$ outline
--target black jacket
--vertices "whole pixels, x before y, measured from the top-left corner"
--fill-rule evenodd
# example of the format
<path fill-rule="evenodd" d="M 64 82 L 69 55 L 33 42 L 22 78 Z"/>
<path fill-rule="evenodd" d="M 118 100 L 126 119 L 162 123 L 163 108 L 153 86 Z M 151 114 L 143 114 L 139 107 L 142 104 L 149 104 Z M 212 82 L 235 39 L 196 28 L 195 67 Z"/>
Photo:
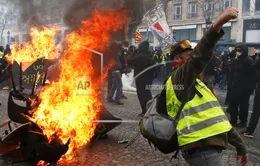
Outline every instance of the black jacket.
<path fill-rule="evenodd" d="M 121 50 L 116 43 L 113 43 L 109 51 L 109 54 L 112 58 L 112 62 L 113 64 L 111 68 L 110 69 L 111 72 L 118 70 L 121 71 L 122 67 L 122 63 L 120 58 L 121 56 Z"/>
<path fill-rule="evenodd" d="M 134 76 L 138 75 L 141 72 L 147 68 L 155 64 L 155 62 L 149 52 L 149 42 L 145 41 L 141 43 L 140 44 L 138 48 L 138 52 L 133 53 L 133 54 L 128 56 L 127 59 L 128 64 L 132 66 L 133 66 L 134 70 Z M 155 68 L 153 68 L 149 70 L 140 75 L 137 79 L 144 80 L 150 80 L 154 78 L 155 76 Z"/>
<path fill-rule="evenodd" d="M 256 89 L 259 93 L 260 91 L 260 59 L 259 59 L 254 62 L 256 63 L 253 63 L 250 67 L 251 72 L 256 72 L 255 83 L 256 81 Z"/>
<path fill-rule="evenodd" d="M 250 71 L 250 67 L 253 63 L 253 59 L 252 58 L 248 56 L 248 47 L 242 43 L 238 43 L 240 44 L 237 44 L 236 48 L 241 48 L 243 52 L 243 53 L 240 57 L 236 57 L 232 65 L 230 75 L 229 84 L 232 91 L 231 96 L 235 97 L 239 97 L 239 96 L 244 94 L 244 93 L 248 94 L 252 94 L 255 87 L 255 72 Z"/>

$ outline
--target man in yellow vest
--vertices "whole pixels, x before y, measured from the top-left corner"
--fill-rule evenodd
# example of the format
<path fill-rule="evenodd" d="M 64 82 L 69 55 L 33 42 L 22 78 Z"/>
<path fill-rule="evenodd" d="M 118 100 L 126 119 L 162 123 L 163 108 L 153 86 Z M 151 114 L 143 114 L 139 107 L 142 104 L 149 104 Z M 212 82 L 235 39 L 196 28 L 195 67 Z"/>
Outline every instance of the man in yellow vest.
<path fill-rule="evenodd" d="M 158 101 L 166 106 L 167 114 L 172 117 L 176 116 L 178 111 L 181 111 L 178 119 L 178 123 L 176 127 L 178 139 L 178 143 L 181 148 L 182 154 L 188 164 L 194 166 L 221 166 L 222 162 L 221 155 L 223 150 L 227 148 L 228 143 L 236 147 L 238 159 L 241 157 L 241 163 L 243 166 L 247 164 L 248 160 L 247 150 L 243 141 L 236 131 L 232 127 L 222 108 L 217 99 L 211 91 L 198 78 L 212 57 L 215 46 L 217 42 L 224 34 L 222 27 L 223 25 L 238 16 L 238 11 L 236 8 L 228 7 L 223 13 L 214 23 L 211 28 L 207 31 L 193 51 L 190 45 L 190 42 L 186 40 L 178 43 L 172 46 L 171 57 L 174 57 L 173 62 L 173 67 L 175 68 L 171 76 L 166 80 L 166 87 Z M 180 110 L 182 103 L 185 103 L 184 107 Z"/>

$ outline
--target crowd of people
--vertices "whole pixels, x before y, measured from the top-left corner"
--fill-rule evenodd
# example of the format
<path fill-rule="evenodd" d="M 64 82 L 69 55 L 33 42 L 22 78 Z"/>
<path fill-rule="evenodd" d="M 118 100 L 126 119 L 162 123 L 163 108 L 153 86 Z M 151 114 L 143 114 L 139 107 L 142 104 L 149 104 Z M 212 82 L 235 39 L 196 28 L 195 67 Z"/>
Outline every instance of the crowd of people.
<path fill-rule="evenodd" d="M 110 57 L 112 55 L 116 55 L 112 58 L 113 60 L 113 65 L 109 68 L 108 73 L 108 88 L 107 98 L 108 102 L 113 102 L 120 105 L 124 105 L 122 99 L 127 99 L 122 90 L 123 86 L 122 79 L 122 74 L 128 74 L 133 68 L 134 72 L 134 77 L 136 77 L 135 81 L 138 99 L 139 99 L 142 110 L 141 116 L 143 116 L 145 112 L 146 108 L 146 103 L 153 98 L 150 90 L 145 87 L 154 83 L 159 83 L 163 82 L 172 71 L 172 66 L 170 58 L 170 54 L 163 55 L 160 48 L 156 48 L 155 50 L 151 49 L 148 41 L 145 41 L 139 44 L 138 48 L 132 45 L 130 47 L 128 42 L 118 43 L 115 42 L 111 43 L 109 50 L 106 57 Z M 153 67 L 147 71 L 143 71 L 146 69 L 151 66 Z"/>
<path fill-rule="evenodd" d="M 231 118 L 230 123 L 236 127 L 245 128 L 248 123 L 248 128 L 243 134 L 248 137 L 253 138 L 253 134 L 258 122 L 259 116 L 260 116 L 257 110 L 260 108 L 257 100 L 259 97 L 259 81 L 260 77 L 259 72 L 260 66 L 258 61 L 260 53 L 257 52 L 253 55 L 249 55 L 248 48 L 244 43 L 238 43 L 235 48 L 235 49 L 230 52 L 225 52 L 223 51 L 220 53 L 216 51 L 210 62 L 204 71 L 204 76 L 203 80 L 206 85 L 212 90 L 217 86 L 221 89 L 227 89 L 225 103 L 228 107 L 226 111 L 230 114 Z M 249 103 L 250 97 L 255 91 L 255 96 L 253 108 L 253 112 L 249 125 L 248 122 Z"/>

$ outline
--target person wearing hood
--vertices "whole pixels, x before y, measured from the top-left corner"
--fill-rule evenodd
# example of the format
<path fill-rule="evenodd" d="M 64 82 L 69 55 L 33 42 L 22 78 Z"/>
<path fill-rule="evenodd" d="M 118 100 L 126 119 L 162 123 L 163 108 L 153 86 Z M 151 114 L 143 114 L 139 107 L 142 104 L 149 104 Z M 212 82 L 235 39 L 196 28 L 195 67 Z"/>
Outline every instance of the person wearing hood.
<path fill-rule="evenodd" d="M 155 68 L 153 68 L 147 71 L 143 72 L 145 69 L 155 64 L 155 62 L 150 54 L 149 49 L 149 41 L 145 41 L 139 44 L 137 52 L 136 52 L 126 58 L 129 65 L 133 66 L 134 72 L 134 77 L 136 77 L 139 73 L 140 75 L 136 78 L 135 78 L 137 93 L 138 98 L 142 109 L 142 114 L 139 115 L 143 116 L 145 114 L 146 110 L 146 103 L 150 100 L 152 99 L 152 95 L 150 89 L 146 87 L 152 84 L 153 80 L 155 76 Z"/>
<path fill-rule="evenodd" d="M 237 127 L 246 127 L 247 123 L 249 104 L 250 95 L 253 94 L 253 91 L 255 87 L 255 76 L 254 72 L 250 72 L 250 67 L 253 63 L 253 59 L 249 56 L 248 55 L 248 48 L 245 44 L 241 43 L 238 43 L 235 48 L 236 53 L 236 57 L 232 65 L 230 74 L 229 85 L 230 91 L 229 106 L 231 121 L 230 119 L 231 124 Z M 238 114 L 239 116 L 240 123 L 237 124 Z M 238 110 L 239 107 L 239 112 Z"/>
<path fill-rule="evenodd" d="M 249 124 L 248 125 L 246 131 L 242 132 L 243 135 L 247 137 L 252 138 L 254 137 L 253 134 L 255 131 L 256 127 L 257 127 L 260 116 L 260 82 L 260 54 L 258 53 L 256 53 L 256 59 L 255 61 L 250 67 L 251 72 L 256 72 L 256 85 L 254 101 L 252 113 Z"/>

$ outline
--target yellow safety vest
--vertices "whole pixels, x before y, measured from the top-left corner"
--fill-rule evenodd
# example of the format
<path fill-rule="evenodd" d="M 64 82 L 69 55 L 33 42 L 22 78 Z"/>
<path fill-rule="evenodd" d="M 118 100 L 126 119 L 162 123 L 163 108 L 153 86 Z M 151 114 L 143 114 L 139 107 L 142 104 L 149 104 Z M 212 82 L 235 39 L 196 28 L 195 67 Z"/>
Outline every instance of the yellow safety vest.
<path fill-rule="evenodd" d="M 207 87 L 204 83 L 197 79 L 198 84 L 194 87 L 204 96 L 201 98 L 196 94 L 193 99 L 185 104 L 183 109 L 182 109 L 176 129 L 177 129 L 178 140 L 179 146 L 183 146 L 207 138 L 220 134 L 230 131 L 232 127 L 217 99 Z M 171 77 L 166 81 L 166 104 L 168 113 L 171 117 L 175 117 L 180 106 L 181 106 L 181 102 L 177 98 L 175 94 L 174 88 Z"/>
<path fill-rule="evenodd" d="M 0 58 L 3 58 L 4 53 L 0 51 Z"/>
<path fill-rule="evenodd" d="M 162 56 L 162 60 L 161 65 L 162 63 L 165 67 L 166 65 L 166 63 L 165 58 L 166 57 Z"/>
<path fill-rule="evenodd" d="M 154 54 L 154 58 L 158 58 L 158 55 Z M 157 64 L 158 64 L 157 60 L 156 63 Z"/>

